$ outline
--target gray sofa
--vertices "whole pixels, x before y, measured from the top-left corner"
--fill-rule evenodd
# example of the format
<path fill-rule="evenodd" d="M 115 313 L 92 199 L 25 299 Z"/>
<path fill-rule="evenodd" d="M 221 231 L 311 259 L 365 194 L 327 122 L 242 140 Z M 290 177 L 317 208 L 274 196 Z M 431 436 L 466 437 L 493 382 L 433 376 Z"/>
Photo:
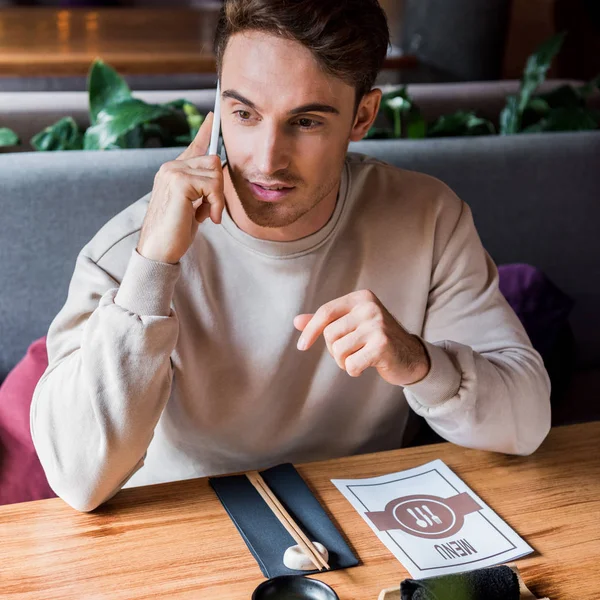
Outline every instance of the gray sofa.
<path fill-rule="evenodd" d="M 576 375 L 569 390 L 569 405 L 560 422 L 600 418 L 600 221 L 600 132 L 543 134 L 502 137 L 460 138 L 419 141 L 366 141 L 351 145 L 351 150 L 376 156 L 395 165 L 432 174 L 447 182 L 471 207 L 483 242 L 497 263 L 526 262 L 541 268 L 558 286 L 576 301 L 570 320 L 576 343 Z M 178 148 L 98 152 L 30 153 L 0 154 L 0 382 L 23 355 L 30 342 L 46 333 L 49 324 L 63 304 L 78 251 L 108 219 L 151 189 L 154 174 L 162 163 L 177 156 Z"/>

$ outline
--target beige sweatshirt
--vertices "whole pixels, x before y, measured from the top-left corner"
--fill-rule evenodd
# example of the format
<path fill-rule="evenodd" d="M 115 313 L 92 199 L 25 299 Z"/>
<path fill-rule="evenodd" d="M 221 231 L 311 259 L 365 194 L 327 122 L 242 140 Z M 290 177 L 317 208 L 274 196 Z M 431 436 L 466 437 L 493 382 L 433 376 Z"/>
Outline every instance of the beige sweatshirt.
<path fill-rule="evenodd" d="M 95 508 L 124 487 L 265 467 L 285 461 L 302 462 L 400 446 L 411 407 L 447 440 L 469 447 L 521 454 L 534 452 L 550 427 L 549 381 L 539 355 L 532 348 L 522 326 L 498 290 L 497 270 L 480 243 L 469 208 L 440 181 L 422 174 L 403 170 L 362 155 L 348 154 L 334 214 L 322 230 L 294 242 L 276 242 L 257 239 L 239 230 L 225 210 L 221 226 L 205 220 L 190 249 L 176 266 L 142 258 L 135 250 L 150 195 L 139 200 L 108 222 L 82 250 L 76 264 L 66 303 L 48 332 L 49 365 L 34 392 L 30 431 L 52 489 L 72 506 L 83 511 Z M 421 336 L 431 357 L 431 371 L 423 381 L 403 388 L 386 383 L 373 368 L 354 379 L 338 367 L 321 339 L 306 353 L 295 349 L 299 334 L 292 324 L 296 314 L 314 312 L 321 304 L 359 289 L 370 289 L 406 329 Z"/>

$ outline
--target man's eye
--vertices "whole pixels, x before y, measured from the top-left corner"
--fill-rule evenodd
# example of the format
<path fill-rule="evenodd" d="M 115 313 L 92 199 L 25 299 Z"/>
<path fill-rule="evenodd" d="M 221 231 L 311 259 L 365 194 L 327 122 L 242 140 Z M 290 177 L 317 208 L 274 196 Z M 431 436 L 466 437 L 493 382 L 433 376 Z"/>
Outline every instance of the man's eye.
<path fill-rule="evenodd" d="M 235 114 L 236 114 L 238 118 L 242 121 L 246 121 L 250 119 L 250 113 L 247 111 L 243 110 L 239 110 L 234 113 Z"/>
<path fill-rule="evenodd" d="M 320 122 L 307 118 L 300 118 L 302 119 L 298 119 L 297 124 L 298 123 L 301 129 L 314 129 L 320 126 L 321 124 Z"/>

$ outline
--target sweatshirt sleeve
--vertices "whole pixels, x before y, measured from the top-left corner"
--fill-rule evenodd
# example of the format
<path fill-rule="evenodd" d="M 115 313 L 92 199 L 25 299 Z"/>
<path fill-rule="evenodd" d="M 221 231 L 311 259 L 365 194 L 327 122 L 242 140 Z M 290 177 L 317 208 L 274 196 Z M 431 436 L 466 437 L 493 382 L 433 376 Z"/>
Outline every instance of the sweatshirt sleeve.
<path fill-rule="evenodd" d="M 533 348 L 519 320 L 499 290 L 497 268 L 483 247 L 474 225 L 470 208 L 448 190 L 451 197 L 449 210 L 436 226 L 431 283 L 422 337 L 431 362 L 430 372 L 422 381 L 404 388 L 405 396 L 415 412 L 424 417 L 435 431 L 447 440 L 463 446 L 514 454 L 526 455 L 534 452 L 550 430 L 550 382 L 541 357 Z"/>
<path fill-rule="evenodd" d="M 178 336 L 178 320 L 170 306 L 181 266 L 150 261 L 133 250 L 120 285 L 87 254 L 84 247 L 77 260 L 66 303 L 51 325 L 47 337 L 49 364 L 34 392 L 30 416 L 31 433 L 37 453 L 53 490 L 69 504 L 80 511 L 90 511 L 114 495 L 142 465 L 156 425 L 170 394 L 173 374 L 170 358 Z"/>

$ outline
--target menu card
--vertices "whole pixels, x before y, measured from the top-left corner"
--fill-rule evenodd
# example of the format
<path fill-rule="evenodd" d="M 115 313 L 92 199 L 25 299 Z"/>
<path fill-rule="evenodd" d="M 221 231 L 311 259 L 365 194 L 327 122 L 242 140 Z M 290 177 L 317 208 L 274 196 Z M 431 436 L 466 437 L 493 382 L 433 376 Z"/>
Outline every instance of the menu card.
<path fill-rule="evenodd" d="M 344 480 L 336 479 L 331 481 L 350 502 L 386 546 L 414 578 L 423 578 L 472 570 L 510 561 L 531 553 L 533 549 L 439 459 L 416 468 L 369 479 Z"/>

